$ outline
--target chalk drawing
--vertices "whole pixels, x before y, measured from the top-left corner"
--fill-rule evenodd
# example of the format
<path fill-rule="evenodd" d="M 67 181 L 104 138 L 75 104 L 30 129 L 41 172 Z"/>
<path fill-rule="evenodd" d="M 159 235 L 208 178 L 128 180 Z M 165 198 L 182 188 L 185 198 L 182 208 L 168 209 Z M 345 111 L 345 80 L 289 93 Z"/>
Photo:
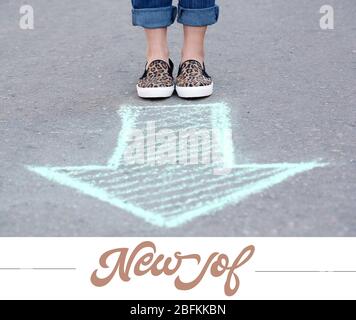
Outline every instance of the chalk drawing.
<path fill-rule="evenodd" d="M 171 106 L 149 107 L 125 106 L 120 108 L 119 113 L 122 121 L 122 125 L 114 152 L 105 165 L 70 166 L 62 167 L 46 167 L 28 166 L 27 168 L 49 180 L 74 189 L 83 194 L 88 195 L 122 209 L 157 226 L 170 228 L 179 226 L 200 216 L 215 213 L 229 205 L 236 204 L 249 196 L 253 195 L 282 182 L 298 174 L 327 165 L 317 161 L 297 163 L 247 164 L 235 164 L 235 150 L 231 136 L 224 135 L 225 130 L 231 129 L 230 109 L 225 103 L 214 103 L 211 104 L 177 105 Z M 219 138 L 216 143 L 222 156 L 219 163 L 189 165 L 176 164 L 155 166 L 149 161 L 143 164 L 125 164 L 123 156 L 128 144 L 132 130 L 145 127 L 148 121 L 154 121 L 157 128 L 178 130 L 181 128 L 212 129 L 220 131 Z M 229 169 L 225 175 L 214 175 L 212 169 L 222 166 Z M 199 148 L 195 145 L 190 147 Z"/>

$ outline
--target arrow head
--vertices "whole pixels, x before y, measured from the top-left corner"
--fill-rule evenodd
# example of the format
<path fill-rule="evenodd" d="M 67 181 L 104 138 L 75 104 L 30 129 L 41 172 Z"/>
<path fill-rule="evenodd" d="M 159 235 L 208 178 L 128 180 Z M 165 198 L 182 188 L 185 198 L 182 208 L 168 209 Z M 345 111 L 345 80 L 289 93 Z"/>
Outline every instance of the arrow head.
<path fill-rule="evenodd" d="M 279 183 L 295 175 L 324 165 L 314 162 L 309 163 L 289 164 L 284 163 L 276 164 L 252 164 L 235 166 L 228 175 L 213 176 L 210 165 L 156 167 L 138 166 L 124 167 L 113 169 L 106 166 L 100 167 L 57 167 L 53 168 L 39 167 L 29 167 L 30 170 L 50 180 L 69 187 L 129 212 L 149 223 L 162 227 L 176 227 L 199 216 L 210 214 L 222 209 L 230 204 L 236 204 L 247 197 Z"/>

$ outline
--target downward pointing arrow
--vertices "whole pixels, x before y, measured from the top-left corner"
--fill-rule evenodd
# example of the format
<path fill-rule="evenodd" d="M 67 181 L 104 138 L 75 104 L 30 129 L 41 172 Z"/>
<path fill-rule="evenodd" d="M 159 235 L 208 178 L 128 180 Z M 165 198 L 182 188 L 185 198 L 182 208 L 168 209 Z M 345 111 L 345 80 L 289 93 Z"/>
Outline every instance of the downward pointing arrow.
<path fill-rule="evenodd" d="M 318 162 L 296 163 L 250 164 L 234 164 L 234 149 L 232 140 L 223 135 L 226 130 L 231 129 L 230 112 L 228 106 L 222 103 L 210 104 L 182 105 L 156 107 L 124 107 L 119 110 L 122 120 L 122 128 L 119 134 L 117 145 L 112 156 L 106 165 L 96 165 L 61 167 L 38 167 L 30 166 L 28 169 L 52 181 L 75 189 L 81 193 L 91 196 L 125 210 L 148 222 L 161 227 L 176 227 L 199 216 L 209 214 L 222 209 L 229 204 L 236 204 L 247 197 L 279 183 L 297 174 L 326 165 Z M 218 145 L 223 165 L 232 169 L 228 174 L 217 176 L 213 174 L 212 170 L 216 164 L 194 165 L 176 165 L 152 166 L 147 164 L 137 165 L 128 165 L 124 163 L 124 154 L 129 142 L 132 131 L 136 128 L 144 129 L 148 121 L 155 121 L 157 129 L 177 129 L 190 127 L 212 129 L 220 131 Z"/>

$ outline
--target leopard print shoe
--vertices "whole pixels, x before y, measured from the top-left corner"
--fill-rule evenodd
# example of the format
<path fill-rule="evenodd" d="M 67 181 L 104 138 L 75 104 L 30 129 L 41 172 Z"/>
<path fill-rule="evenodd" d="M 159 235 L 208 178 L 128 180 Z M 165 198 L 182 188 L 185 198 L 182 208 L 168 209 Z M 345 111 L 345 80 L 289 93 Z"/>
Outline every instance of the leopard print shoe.
<path fill-rule="evenodd" d="M 162 60 L 155 60 L 148 65 L 145 69 L 143 76 L 139 80 L 137 86 L 137 91 L 139 96 L 143 98 L 164 98 L 172 96 L 174 89 L 173 71 L 174 67 L 173 63 L 170 59 L 168 63 Z"/>
<path fill-rule="evenodd" d="M 213 92 L 213 82 L 211 77 L 206 73 L 205 69 L 205 65 L 195 60 L 187 60 L 181 64 L 179 69 L 178 74 L 176 81 L 176 90 L 179 97 L 186 98 L 196 98 L 210 96 Z"/>

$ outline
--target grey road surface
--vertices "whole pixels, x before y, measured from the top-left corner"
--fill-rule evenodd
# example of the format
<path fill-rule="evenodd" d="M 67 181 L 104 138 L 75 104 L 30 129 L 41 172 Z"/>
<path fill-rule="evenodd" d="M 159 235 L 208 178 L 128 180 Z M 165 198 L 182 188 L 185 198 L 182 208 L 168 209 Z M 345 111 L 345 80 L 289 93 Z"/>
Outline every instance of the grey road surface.
<path fill-rule="evenodd" d="M 1 0 L 0 8 L 0 236 L 356 236 L 356 4 L 354 0 L 328 1 L 335 9 L 335 30 L 321 30 L 319 25 L 321 0 L 280 0 L 220 1 L 221 14 L 219 23 L 208 31 L 206 67 L 216 83 L 215 95 L 198 103 L 224 102 L 231 107 L 234 144 L 238 151 L 238 162 L 245 163 L 303 162 L 317 160 L 327 162 L 328 166 L 303 173 L 210 215 L 202 216 L 175 228 L 165 228 L 152 225 L 124 210 L 46 179 L 26 169 L 26 165 L 45 166 L 64 166 L 106 163 L 116 144 L 117 135 L 122 127 L 117 111 L 122 105 L 149 106 L 188 104 L 175 96 L 165 101 L 143 101 L 136 96 L 135 83 L 144 66 L 144 36 L 142 30 L 131 26 L 130 2 L 121 0 L 28 1 L 34 8 L 34 30 L 22 30 L 19 26 L 21 0 Z M 169 31 L 172 57 L 177 65 L 182 37 L 180 25 L 175 24 Z"/>

